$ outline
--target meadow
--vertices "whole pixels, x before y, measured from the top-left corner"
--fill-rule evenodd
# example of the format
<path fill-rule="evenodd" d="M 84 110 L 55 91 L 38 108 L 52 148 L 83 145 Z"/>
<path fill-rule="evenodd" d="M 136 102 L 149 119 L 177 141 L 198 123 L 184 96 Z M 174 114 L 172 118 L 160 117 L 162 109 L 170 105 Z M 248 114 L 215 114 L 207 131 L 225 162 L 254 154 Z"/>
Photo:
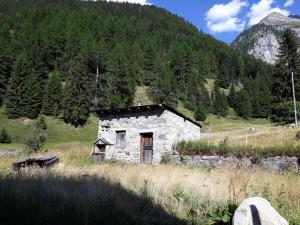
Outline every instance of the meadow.
<path fill-rule="evenodd" d="M 299 173 L 288 172 L 278 173 L 255 169 L 202 169 L 184 166 L 162 165 L 151 166 L 147 165 L 129 165 L 111 162 L 97 163 L 91 160 L 89 156 L 92 148 L 92 142 L 96 139 L 98 123 L 96 116 L 91 116 L 86 127 L 76 128 L 66 124 L 59 118 L 45 117 L 47 124 L 46 136 L 47 141 L 42 152 L 31 154 L 19 154 L 13 157 L 0 157 L 0 224 L 28 224 L 32 225 L 37 224 L 51 225 L 64 224 L 132 224 L 150 224 L 215 225 L 230 224 L 230 218 L 234 210 L 243 199 L 253 196 L 262 196 L 269 200 L 276 209 L 293 225 L 300 225 L 300 178 Z M 203 129 L 205 145 L 218 146 L 227 138 L 227 146 L 236 147 L 240 150 L 244 150 L 250 147 L 261 148 L 276 146 L 281 150 L 286 146 L 299 146 L 295 136 L 299 129 L 285 129 L 275 126 L 266 120 L 260 119 L 244 120 L 238 117 L 231 111 L 227 118 L 220 118 L 210 114 Z M 35 121 L 30 121 L 23 119 L 9 120 L 3 112 L 3 107 L 0 111 L 0 128 L 5 127 L 11 135 L 13 140 L 13 144 L 0 144 L 0 149 L 16 149 L 23 148 L 22 139 L 33 130 Z M 57 155 L 60 159 L 59 163 L 49 170 L 32 168 L 16 174 L 12 171 L 12 162 L 30 156 L 37 155 Z M 191 112 L 183 107 L 180 102 L 178 109 L 189 116 L 193 116 Z M 250 127 L 256 127 L 257 133 L 248 132 Z M 145 96 L 144 89 L 137 90 L 141 96 Z"/>
<path fill-rule="evenodd" d="M 27 219 L 21 224 L 59 224 L 64 221 L 68 224 L 190 224 L 229 224 L 226 218 L 231 215 L 232 211 L 243 199 L 252 196 L 261 196 L 267 198 L 278 211 L 293 225 L 300 224 L 300 174 L 290 172 L 278 173 L 255 169 L 251 170 L 207 169 L 202 169 L 184 166 L 160 165 L 155 166 L 118 164 L 112 162 L 96 163 L 89 158 L 90 147 L 75 144 L 70 146 L 61 146 L 39 154 L 56 155 L 60 157 L 60 163 L 56 165 L 51 170 L 29 169 L 17 174 L 11 173 L 11 162 L 24 156 L 0 158 L 0 218 L 14 218 L 9 224 L 20 224 L 20 218 L 26 215 Z M 8 224 L 1 220 L 0 224 Z"/>

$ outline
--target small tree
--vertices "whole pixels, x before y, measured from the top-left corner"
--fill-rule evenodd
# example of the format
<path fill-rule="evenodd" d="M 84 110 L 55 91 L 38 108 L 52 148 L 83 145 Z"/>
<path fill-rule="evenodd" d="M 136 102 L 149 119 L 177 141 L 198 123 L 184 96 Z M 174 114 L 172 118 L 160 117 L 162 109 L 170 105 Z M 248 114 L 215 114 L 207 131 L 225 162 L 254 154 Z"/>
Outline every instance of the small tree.
<path fill-rule="evenodd" d="M 214 112 L 216 115 L 226 117 L 228 114 L 228 104 L 226 96 L 224 92 L 221 92 L 218 86 L 215 86 L 214 95 L 214 103 L 213 101 Z"/>
<path fill-rule="evenodd" d="M 246 119 L 252 117 L 252 113 L 253 109 L 252 107 L 251 100 L 247 91 L 243 89 L 239 92 L 238 91 L 236 102 L 236 106 L 235 110 L 238 114 L 240 116 Z"/>
<path fill-rule="evenodd" d="M 12 142 L 11 139 L 10 135 L 8 133 L 5 128 L 2 128 L 0 135 L 0 143 L 10 143 Z"/>
<path fill-rule="evenodd" d="M 236 98 L 236 94 L 235 89 L 233 83 L 230 87 L 228 98 L 228 103 L 230 107 L 234 108 L 235 106 Z"/>
<path fill-rule="evenodd" d="M 196 110 L 194 116 L 195 120 L 200 121 L 205 121 L 207 116 L 205 111 L 201 105 L 199 105 Z"/>
<path fill-rule="evenodd" d="M 42 116 L 37 120 L 36 125 L 36 127 L 42 130 L 46 130 L 47 128 L 47 124 L 44 116 Z"/>
<path fill-rule="evenodd" d="M 31 134 L 25 138 L 24 143 L 26 147 L 25 148 L 26 151 L 29 152 L 37 152 L 41 150 L 43 146 L 46 141 L 46 137 L 42 131 L 42 129 L 36 123 L 36 126 Z"/>

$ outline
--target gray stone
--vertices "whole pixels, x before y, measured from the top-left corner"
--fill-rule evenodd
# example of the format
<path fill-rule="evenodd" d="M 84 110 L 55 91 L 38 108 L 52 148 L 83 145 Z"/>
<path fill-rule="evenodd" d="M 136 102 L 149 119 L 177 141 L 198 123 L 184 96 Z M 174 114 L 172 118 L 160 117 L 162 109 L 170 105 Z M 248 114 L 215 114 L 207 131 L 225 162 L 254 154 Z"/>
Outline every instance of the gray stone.
<path fill-rule="evenodd" d="M 254 197 L 246 199 L 240 204 L 240 205 L 236 211 L 235 211 L 233 219 L 233 225 L 288 225 L 288 224 L 287 220 L 280 215 L 271 205 L 266 199 L 259 197 Z"/>
<path fill-rule="evenodd" d="M 153 163 L 156 164 L 160 163 L 162 154 L 167 153 L 172 153 L 173 149 L 173 145 L 182 140 L 196 140 L 200 139 L 200 127 L 178 115 L 166 109 L 163 108 L 159 109 L 152 109 L 148 111 L 134 111 L 126 113 L 121 113 L 106 115 L 102 115 L 99 121 L 98 137 L 103 138 L 113 145 L 106 146 L 105 155 L 105 159 L 113 159 L 119 161 L 124 161 L 132 163 L 140 163 L 140 149 L 141 133 L 153 133 Z M 116 131 L 127 131 L 125 136 L 126 142 L 125 147 L 122 149 L 115 147 L 116 139 Z M 106 125 L 105 129 L 102 128 Z"/>

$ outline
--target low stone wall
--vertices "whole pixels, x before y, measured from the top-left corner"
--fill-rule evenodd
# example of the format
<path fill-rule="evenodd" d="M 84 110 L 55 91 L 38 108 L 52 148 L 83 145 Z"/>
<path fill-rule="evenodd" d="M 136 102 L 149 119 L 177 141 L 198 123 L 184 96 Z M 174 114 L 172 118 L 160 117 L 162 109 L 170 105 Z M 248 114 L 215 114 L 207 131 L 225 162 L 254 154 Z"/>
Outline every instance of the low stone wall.
<path fill-rule="evenodd" d="M 253 157 L 247 157 L 225 156 L 227 157 L 219 156 L 189 156 L 171 155 L 171 163 L 175 164 L 186 165 L 190 165 L 205 168 L 261 168 L 276 171 L 299 171 L 300 167 L 300 158 L 296 157 L 288 157 L 284 156 L 270 157 L 261 158 Z"/>

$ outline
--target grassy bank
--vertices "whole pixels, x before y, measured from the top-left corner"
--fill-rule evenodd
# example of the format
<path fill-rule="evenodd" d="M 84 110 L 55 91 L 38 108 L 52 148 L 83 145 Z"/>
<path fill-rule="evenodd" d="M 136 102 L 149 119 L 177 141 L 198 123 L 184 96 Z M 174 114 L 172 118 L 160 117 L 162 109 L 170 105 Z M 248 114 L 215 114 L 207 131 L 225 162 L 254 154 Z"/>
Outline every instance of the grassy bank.
<path fill-rule="evenodd" d="M 300 145 L 296 145 L 276 146 L 263 147 L 247 145 L 242 146 L 234 145 L 231 146 L 226 143 L 226 141 L 219 143 L 221 144 L 216 144 L 210 143 L 206 141 L 201 140 L 199 141 L 182 141 L 177 144 L 175 148 L 180 154 L 185 155 L 211 155 L 228 156 L 232 155 L 240 157 L 243 156 L 255 156 L 264 157 L 281 156 L 300 157 Z"/>
<path fill-rule="evenodd" d="M 70 148 L 58 148 L 50 150 L 47 154 L 60 156 L 60 162 L 51 171 L 29 170 L 17 176 L 9 175 L 11 171 L 11 162 L 17 158 L 0 158 L 0 187 L 1 213 L 0 218 L 5 218 L 9 215 L 22 215 L 32 222 L 36 218 L 40 219 L 40 223 L 26 222 L 22 224 L 102 224 L 127 224 L 148 224 L 229 224 L 227 223 L 217 223 L 220 216 L 227 213 L 229 204 L 238 204 L 245 198 L 252 196 L 261 196 L 267 198 L 278 211 L 293 225 L 300 224 L 300 175 L 288 172 L 282 174 L 258 170 L 202 170 L 195 168 L 176 166 L 144 166 L 108 163 L 98 164 L 89 159 L 90 148 L 76 144 Z M 11 220 L 9 224 L 20 224 L 17 219 Z M 155 220 L 161 216 L 162 220 Z"/>

